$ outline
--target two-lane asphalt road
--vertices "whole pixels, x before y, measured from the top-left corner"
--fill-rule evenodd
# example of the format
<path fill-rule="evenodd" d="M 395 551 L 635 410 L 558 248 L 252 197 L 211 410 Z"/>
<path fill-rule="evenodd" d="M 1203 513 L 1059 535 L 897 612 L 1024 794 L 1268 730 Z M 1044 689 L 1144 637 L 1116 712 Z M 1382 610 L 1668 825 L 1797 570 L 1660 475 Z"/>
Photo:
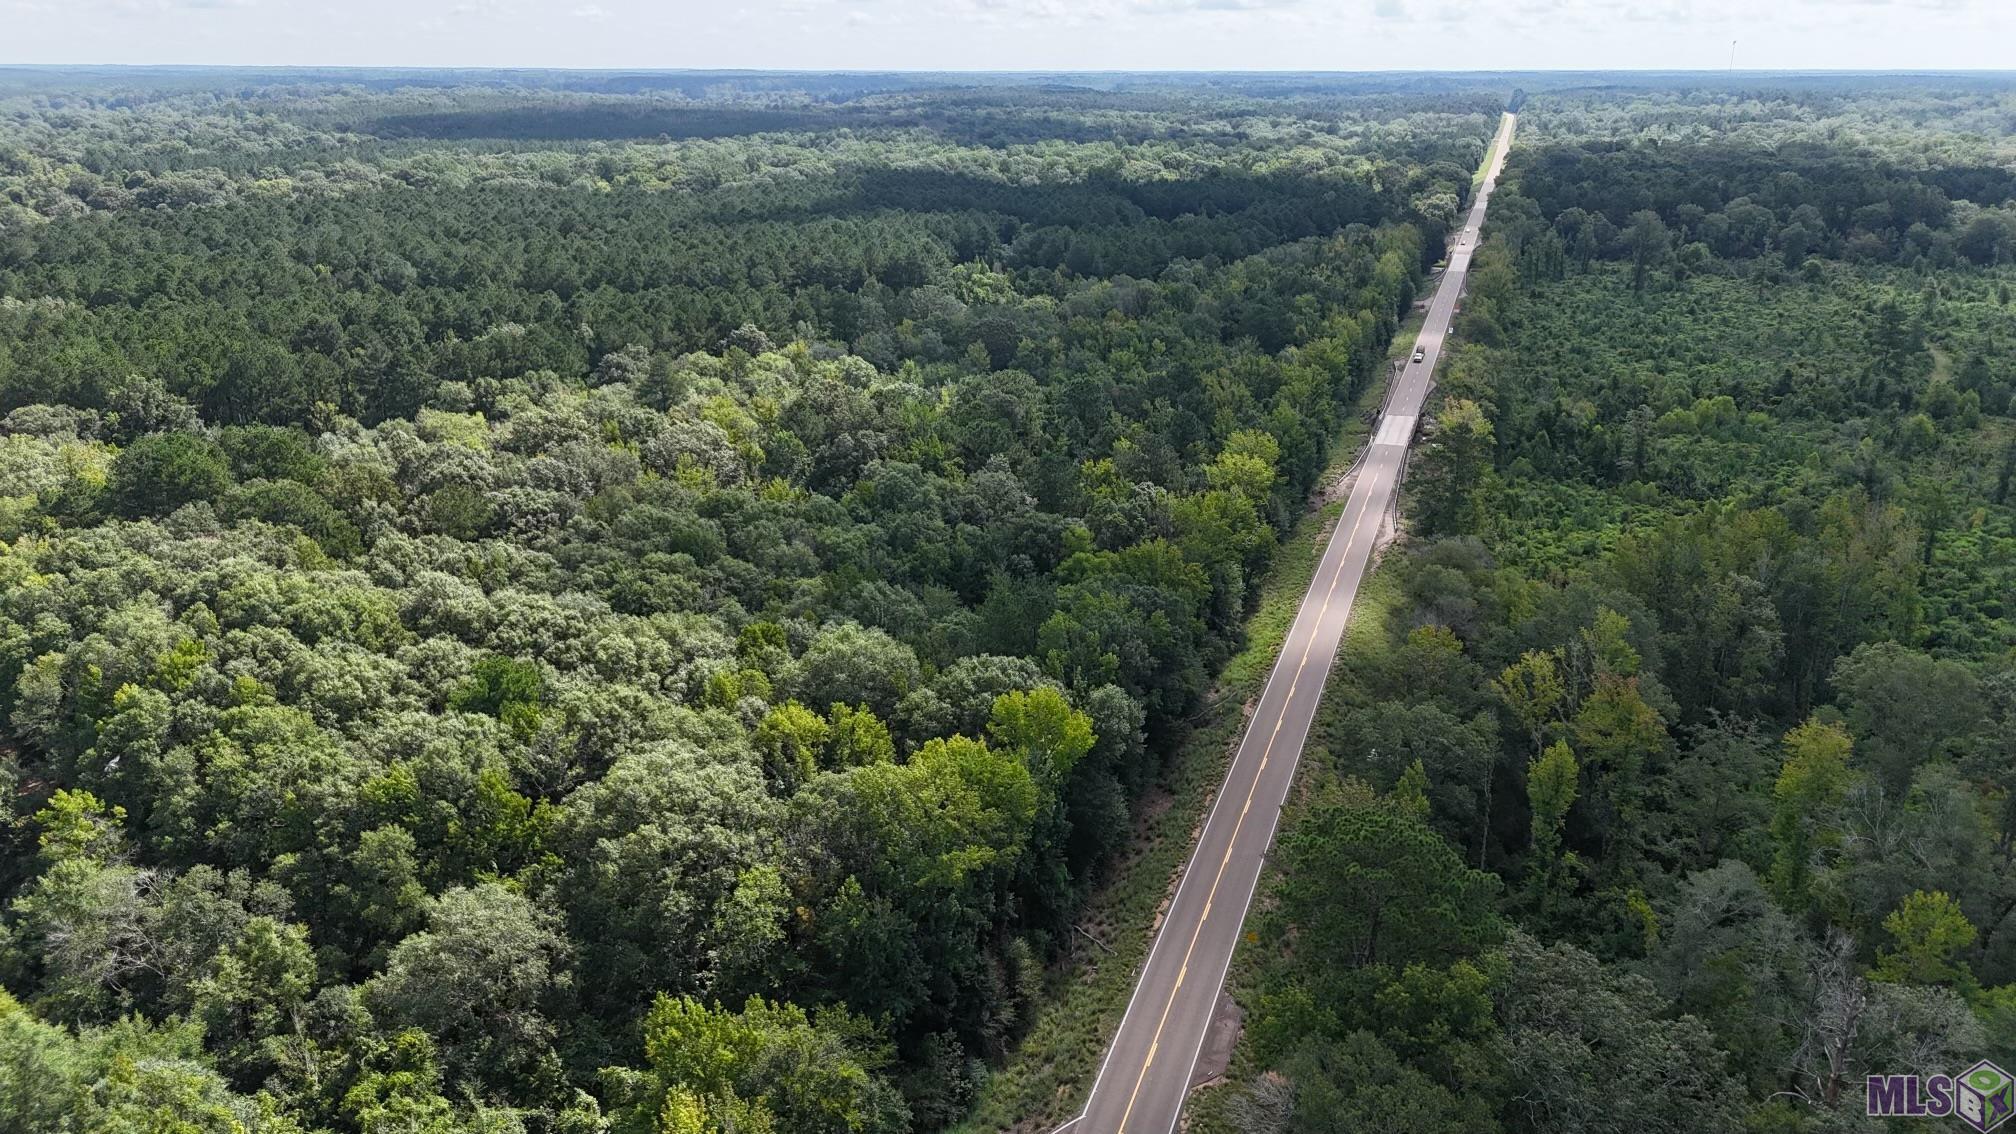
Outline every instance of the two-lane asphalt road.
<path fill-rule="evenodd" d="M 1084 1111 L 1062 1128 L 1076 1134 L 1168 1134 L 1176 1124 L 1295 769 L 1400 472 L 1464 281 L 1490 194 L 1510 143 L 1515 117 L 1507 113 L 1500 127 L 1492 161 L 1453 248 L 1416 343 L 1423 360 L 1406 364 L 1388 397 L 1386 411 L 1362 460 L 1352 492 L 1289 631 L 1150 951 Z"/>

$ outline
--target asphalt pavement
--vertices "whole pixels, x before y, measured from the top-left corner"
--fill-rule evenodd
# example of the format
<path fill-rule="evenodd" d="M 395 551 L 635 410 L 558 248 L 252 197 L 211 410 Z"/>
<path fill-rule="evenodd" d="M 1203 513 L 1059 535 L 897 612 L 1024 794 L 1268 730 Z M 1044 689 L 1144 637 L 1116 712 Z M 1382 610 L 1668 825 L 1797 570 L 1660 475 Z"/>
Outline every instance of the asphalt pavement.
<path fill-rule="evenodd" d="M 1385 412 L 1363 456 L 1346 507 L 1328 542 L 1150 950 L 1129 1004 L 1082 1114 L 1056 1129 L 1077 1134 L 1169 1134 L 1180 1115 L 1231 959 L 1307 735 L 1394 492 L 1469 266 L 1490 195 L 1508 150 L 1516 116 L 1506 114 L 1500 126 L 1494 158 L 1451 250 L 1416 343 L 1423 359 L 1406 363 L 1389 393 Z"/>

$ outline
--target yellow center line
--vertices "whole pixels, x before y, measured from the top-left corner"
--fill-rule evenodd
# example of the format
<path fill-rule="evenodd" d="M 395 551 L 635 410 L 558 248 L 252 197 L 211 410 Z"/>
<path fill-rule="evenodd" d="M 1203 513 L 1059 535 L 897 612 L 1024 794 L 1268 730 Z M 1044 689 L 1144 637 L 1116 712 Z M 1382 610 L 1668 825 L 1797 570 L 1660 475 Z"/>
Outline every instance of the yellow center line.
<path fill-rule="evenodd" d="M 1303 653 L 1291 682 L 1289 694 L 1284 700 L 1270 732 L 1267 744 L 1263 750 L 1259 766 L 1255 773 L 1228 844 L 1227 850 L 1214 881 L 1206 897 L 1206 902 L 1185 952 L 1176 983 L 1165 1006 L 1151 1039 L 1150 1048 L 1131 1092 L 1116 1134 L 1123 1134 L 1136 1102 L 1147 1072 L 1159 1050 L 1159 1040 L 1166 1026 L 1177 993 L 1187 975 L 1188 966 L 1203 927 L 1213 908 L 1216 891 L 1221 883 L 1226 866 L 1229 862 L 1232 847 L 1236 845 L 1237 839 L 1256 793 L 1260 775 L 1266 769 L 1274 740 L 1278 735 L 1285 720 L 1287 709 L 1299 684 L 1299 678 L 1313 648 L 1316 628 L 1328 614 L 1337 583 L 1341 575 L 1342 566 L 1349 557 L 1357 535 L 1355 524 L 1347 536 L 1347 541 L 1333 571 L 1318 618 L 1311 628 Z M 1377 472 L 1374 471 L 1358 518 L 1361 523 L 1373 497 L 1377 492 Z M 1481 196 L 1471 214 L 1470 223 L 1474 226 L 1480 222 L 1484 200 Z M 1508 115 L 1501 124 L 1500 133 L 1501 138 L 1509 137 L 1511 121 Z M 1503 144 L 1494 162 L 1491 173 L 1494 178 L 1496 170 L 1503 160 Z M 1441 290 L 1447 290 L 1446 281 L 1431 304 L 1431 312 L 1442 299 Z M 1489 193 L 1491 177 L 1487 177 L 1485 195 Z M 1468 256 L 1467 251 L 1464 255 L 1464 263 L 1467 268 Z M 1418 379 L 1417 383 L 1425 387 L 1425 379 Z M 1403 379 L 1401 390 L 1405 391 L 1407 381 Z M 1074 1123 L 1085 1117 L 1082 1113 Z M 1460 279 L 1462 274 L 1458 272 L 1455 278 Z M 1449 305 L 1455 303 L 1452 297 Z M 1291 621 L 1291 634 L 1294 625 Z"/>
<path fill-rule="evenodd" d="M 1197 942 L 1215 901 L 1215 897 L 1260 781 L 1259 771 L 1265 768 L 1275 739 L 1280 730 L 1302 669 L 1307 664 L 1316 634 L 1316 627 L 1327 614 L 1344 564 L 1349 559 L 1359 529 L 1354 523 L 1334 569 L 1316 623 L 1312 623 L 1288 698 L 1284 698 L 1261 759 L 1260 769 L 1256 771 L 1217 872 L 1206 896 L 1206 905 L 1196 924 L 1179 967 L 1179 973 L 1151 1039 L 1151 1045 L 1129 1097 L 1116 1134 L 1124 1133 L 1146 1075 L 1159 1049 L 1159 1041 L 1185 977 Z M 1377 474 L 1375 470 L 1358 518 L 1361 523 L 1377 490 Z"/>

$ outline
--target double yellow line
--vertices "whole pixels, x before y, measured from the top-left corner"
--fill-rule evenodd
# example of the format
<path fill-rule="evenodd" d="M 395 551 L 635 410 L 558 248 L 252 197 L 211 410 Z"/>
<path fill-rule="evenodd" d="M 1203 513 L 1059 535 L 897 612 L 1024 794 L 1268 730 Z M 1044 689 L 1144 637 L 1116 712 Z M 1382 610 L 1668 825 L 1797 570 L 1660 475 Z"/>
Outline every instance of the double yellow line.
<path fill-rule="evenodd" d="M 1299 686 L 1299 680 L 1308 661 L 1322 621 L 1328 615 L 1341 572 L 1353 549 L 1360 525 L 1377 491 L 1377 473 L 1374 469 L 1370 487 L 1359 510 L 1359 522 L 1353 524 L 1333 572 L 1317 619 L 1311 624 L 1303 653 L 1269 736 L 1232 833 L 1179 968 L 1179 972 L 1152 1037 L 1150 1047 L 1132 1090 L 1116 1134 L 1124 1134 L 1147 1073 L 1159 1051 L 1159 1042 L 1177 996 L 1187 977 L 1189 963 L 1202 930 L 1211 913 L 1215 898 L 1277 738 Z"/>
<path fill-rule="evenodd" d="M 1322 604 L 1321 613 L 1312 627 L 1288 694 L 1284 700 L 1265 747 L 1258 767 L 1255 771 L 1245 800 L 1206 900 L 1205 906 L 1186 949 L 1177 977 L 1153 1034 L 1148 1052 L 1129 1097 L 1116 1134 L 1124 1134 L 1147 1073 L 1159 1050 L 1159 1043 L 1177 995 L 1187 978 L 1188 966 L 1203 927 L 1210 915 L 1216 895 L 1254 797 L 1262 774 L 1268 765 L 1272 748 L 1299 687 L 1299 680 L 1310 656 L 1316 636 L 1316 628 L 1328 614 L 1343 565 L 1349 558 L 1358 533 L 1358 524 L 1354 524 L 1336 564 Z M 1508 148 L 1514 119 L 1508 112 L 1501 120 L 1500 128 L 1492 143 L 1497 152 L 1486 162 L 1483 181 L 1485 194 L 1466 223 L 1481 227 L 1482 207 L 1494 180 L 1493 175 L 1502 164 L 1505 152 Z M 1361 523 L 1373 497 L 1377 495 L 1377 471 L 1372 471 L 1371 486 L 1365 494 L 1360 509 L 1358 523 Z M 1368 443 L 1368 460 L 1371 447 L 1377 440 L 1377 433 Z M 1466 252 L 1465 271 L 1467 275 L 1468 259 Z M 1460 282 L 1457 289 L 1452 295 L 1460 294 Z M 1074 1119 L 1067 1127 L 1080 1120 Z"/>

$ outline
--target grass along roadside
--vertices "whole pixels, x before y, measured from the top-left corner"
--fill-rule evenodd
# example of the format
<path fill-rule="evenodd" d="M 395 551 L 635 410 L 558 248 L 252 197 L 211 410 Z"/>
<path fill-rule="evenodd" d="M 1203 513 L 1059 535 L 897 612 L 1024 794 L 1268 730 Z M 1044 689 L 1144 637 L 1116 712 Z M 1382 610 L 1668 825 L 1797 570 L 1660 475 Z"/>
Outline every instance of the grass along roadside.
<path fill-rule="evenodd" d="M 1487 144 L 1487 150 L 1481 163 L 1473 173 L 1471 185 L 1473 199 L 1482 186 L 1486 172 L 1491 168 L 1501 144 L 1501 134 L 1495 128 Z"/>
<path fill-rule="evenodd" d="M 1313 719 L 1276 834 L 1291 830 L 1303 812 L 1311 779 L 1326 765 L 1350 775 L 1362 773 L 1337 742 L 1344 717 L 1355 709 L 1351 697 L 1336 695 L 1336 687 L 1345 677 L 1346 665 L 1376 666 L 1395 645 L 1390 626 L 1394 612 L 1407 601 L 1397 574 L 1386 568 L 1386 558 L 1400 546 L 1405 531 L 1375 550 L 1371 567 L 1361 581 L 1334 667 L 1326 683 L 1326 692 Z M 1244 1128 L 1233 1108 L 1240 1084 L 1250 1083 L 1264 1068 L 1256 1065 L 1247 1033 L 1241 1032 L 1224 1075 L 1208 1087 L 1194 1091 L 1183 1113 L 1186 1134 L 1240 1134 Z M 1246 949 L 1236 950 L 1226 977 L 1226 993 L 1250 1012 L 1255 998 L 1260 954 Z M 1271 858 L 1263 867 L 1249 919 L 1267 907 L 1280 872 Z M 1489 168 L 1494 155 L 1488 150 L 1483 168 Z M 1405 482 L 1392 507 L 1399 509 Z M 1435 400 L 1432 389 L 1423 413 Z M 1418 335 L 1419 321 L 1410 324 Z"/>
<path fill-rule="evenodd" d="M 955 1129 L 963 1134 L 1003 1130 L 1044 1132 L 1077 1113 L 1090 1090 L 1107 1045 L 1124 1012 L 1165 903 L 1243 730 L 1250 704 L 1257 699 L 1345 501 L 1328 499 L 1324 490 L 1352 465 L 1370 433 L 1372 418 L 1385 399 L 1390 366 L 1361 394 L 1332 446 L 1315 504 L 1284 538 L 1262 584 L 1257 608 L 1247 621 L 1247 646 L 1227 662 L 1196 726 L 1172 758 L 1160 784 L 1149 793 L 1127 849 L 1111 869 L 1108 881 L 1089 901 L 1079 924 L 1113 951 L 1109 954 L 1077 936 L 1071 958 L 1051 974 L 1044 1007 L 1006 1066 L 989 1078 L 968 1121 Z M 1390 361 L 1410 356 L 1424 316 L 1417 308 L 1395 335 L 1389 350 Z"/>
<path fill-rule="evenodd" d="M 1388 625 L 1392 612 L 1406 600 L 1397 574 L 1377 566 L 1362 580 L 1338 656 L 1372 662 L 1392 648 Z M 1186 1134 L 1240 1134 L 1242 1128 L 1230 1106 L 1241 1084 L 1248 1084 L 1264 1068 L 1255 1064 L 1250 1043 L 1242 1032 L 1224 1077 L 1217 1082 L 1194 1093 L 1184 1112 Z M 1348 701 L 1325 692 L 1304 747 L 1302 759 L 1284 808 L 1279 832 L 1291 830 L 1304 806 L 1311 778 L 1327 762 L 1333 762 L 1343 715 L 1352 710 Z M 1251 1012 L 1261 956 L 1250 949 L 1236 950 L 1226 980 L 1226 992 Z M 1266 907 L 1279 874 L 1271 859 L 1263 869 L 1249 920 Z M 1333 670 L 1331 684 L 1338 680 L 1338 672 Z"/>
<path fill-rule="evenodd" d="M 1374 550 L 1373 561 L 1356 594 L 1335 665 L 1326 684 L 1326 693 L 1313 719 L 1276 834 L 1292 829 L 1302 809 L 1311 779 L 1326 763 L 1335 764 L 1342 719 L 1354 709 L 1350 699 L 1332 694 L 1347 664 L 1376 664 L 1394 646 L 1389 626 L 1394 611 L 1406 600 L 1396 572 L 1384 569 L 1387 556 L 1399 545 L 1397 539 Z M 1223 1088 L 1250 1082 L 1258 1072 L 1246 1034 L 1242 1031 L 1223 1077 L 1208 1087 L 1196 1089 L 1184 1111 L 1184 1129 L 1190 1134 L 1239 1134 L 1242 1128 L 1231 1108 L 1236 1091 Z M 1226 976 L 1226 994 L 1251 1012 L 1260 955 L 1248 949 L 1236 950 Z M 1263 867 L 1249 919 L 1267 907 L 1279 872 L 1271 858 Z M 1417 317 L 1396 338 L 1392 357 L 1398 359 L 1410 351 L 1421 322 Z"/>

